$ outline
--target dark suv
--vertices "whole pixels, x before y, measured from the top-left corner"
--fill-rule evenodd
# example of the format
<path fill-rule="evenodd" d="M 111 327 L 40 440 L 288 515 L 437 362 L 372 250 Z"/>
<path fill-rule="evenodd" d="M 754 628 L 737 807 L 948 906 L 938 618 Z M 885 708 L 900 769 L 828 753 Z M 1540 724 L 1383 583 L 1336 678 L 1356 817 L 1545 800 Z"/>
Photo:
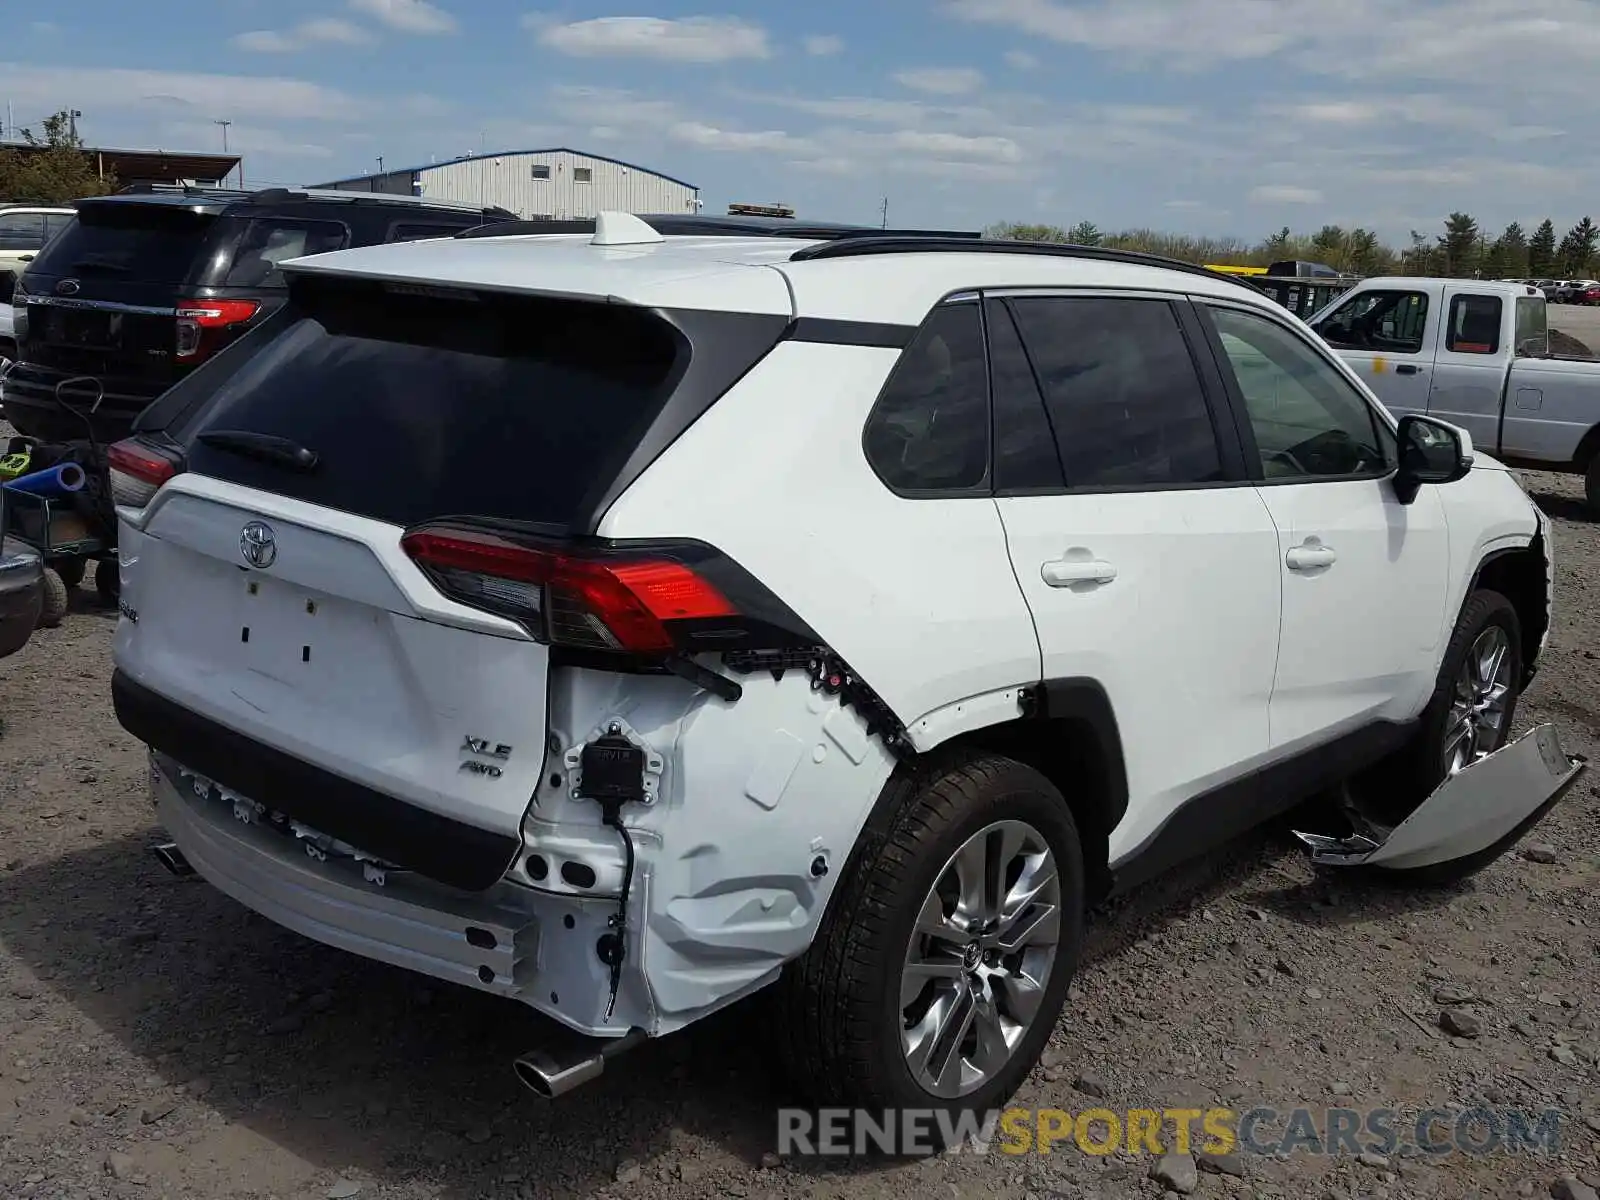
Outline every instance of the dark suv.
<path fill-rule="evenodd" d="M 92 417 L 95 439 L 104 443 L 125 435 L 134 417 L 167 387 L 272 313 L 287 298 L 279 262 L 347 247 L 451 236 L 476 226 L 514 218 L 510 211 L 419 198 L 350 192 L 276 189 L 261 191 L 147 187 L 76 202 L 77 216 L 39 253 L 17 285 L 13 301 L 19 359 L 2 383 L 5 417 L 20 433 L 48 440 L 83 438 L 84 419 L 63 411 L 62 402 Z"/>

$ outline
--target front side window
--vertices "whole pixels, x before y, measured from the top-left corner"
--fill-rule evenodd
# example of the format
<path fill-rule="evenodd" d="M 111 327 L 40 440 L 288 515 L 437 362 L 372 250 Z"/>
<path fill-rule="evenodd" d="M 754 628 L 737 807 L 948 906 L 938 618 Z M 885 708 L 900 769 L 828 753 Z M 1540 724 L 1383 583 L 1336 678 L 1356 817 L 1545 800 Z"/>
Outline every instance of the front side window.
<path fill-rule="evenodd" d="M 901 493 L 964 492 L 984 485 L 988 475 L 989 427 L 987 375 L 980 313 L 975 301 L 942 305 L 930 315 L 897 362 L 866 424 L 864 450 L 873 468 L 888 487 Z"/>
<path fill-rule="evenodd" d="M 1159 488 L 1218 482 L 1226 479 L 1210 411 L 1192 355 L 1172 305 L 1165 300 L 1098 297 L 1031 296 L 1007 300 L 1042 393 L 1068 488 L 1077 489 Z"/>
<path fill-rule="evenodd" d="M 1446 349 L 1454 353 L 1481 355 L 1492 355 L 1498 353 L 1500 340 L 1502 303 L 1499 297 L 1483 295 L 1457 295 L 1450 302 Z"/>
<path fill-rule="evenodd" d="M 1233 308 L 1208 308 L 1245 406 L 1261 459 L 1264 477 L 1269 481 L 1340 479 L 1387 473 L 1394 460 L 1392 435 L 1378 420 L 1364 397 L 1325 359 L 1278 322 Z"/>
<path fill-rule="evenodd" d="M 1421 353 L 1428 309 L 1428 298 L 1425 293 L 1406 291 L 1368 291 L 1352 298 L 1335 309 L 1316 326 L 1317 332 L 1331 345 L 1337 348 L 1390 353 Z"/>
<path fill-rule="evenodd" d="M 1518 297 L 1515 303 L 1515 350 L 1517 354 L 1539 357 L 1549 354 L 1549 344 L 1546 303 L 1539 297 Z"/>
<path fill-rule="evenodd" d="M 14 212 L 0 214 L 0 250 L 17 251 L 39 250 L 45 242 L 44 215 L 39 213 Z"/>

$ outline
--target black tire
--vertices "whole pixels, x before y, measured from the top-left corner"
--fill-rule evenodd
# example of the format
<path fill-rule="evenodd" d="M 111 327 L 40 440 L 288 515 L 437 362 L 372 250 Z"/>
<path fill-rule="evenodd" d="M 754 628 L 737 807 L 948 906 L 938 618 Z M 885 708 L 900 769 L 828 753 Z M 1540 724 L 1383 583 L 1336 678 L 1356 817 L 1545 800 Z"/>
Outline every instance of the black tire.
<path fill-rule="evenodd" d="M 1480 588 L 1468 597 L 1443 656 L 1434 694 L 1424 712 L 1419 733 L 1394 766 L 1398 792 L 1383 799 L 1400 809 L 1383 815 L 1396 820 L 1426 799 L 1445 780 L 1444 744 L 1454 686 L 1475 641 L 1492 626 L 1499 626 L 1508 636 L 1510 695 L 1495 745 L 1478 749 L 1492 751 L 1506 744 L 1513 729 L 1522 681 L 1522 643 L 1519 617 L 1511 601 L 1498 592 Z M 1383 878 L 1398 884 L 1431 887 L 1458 884 L 1499 858 L 1519 840 L 1527 825 L 1504 840 L 1472 856 L 1409 870 L 1380 870 Z"/>
<path fill-rule="evenodd" d="M 66 614 L 69 602 L 69 591 L 61 577 L 54 568 L 46 567 L 43 572 L 43 601 L 38 622 L 39 628 L 53 628 L 59 625 Z"/>
<path fill-rule="evenodd" d="M 1585 495 L 1587 512 L 1591 519 L 1600 520 L 1600 453 L 1596 453 L 1589 463 L 1585 476 Z"/>
<path fill-rule="evenodd" d="M 87 561 L 78 557 L 76 559 L 62 559 L 52 565 L 69 592 L 79 587 L 86 573 Z"/>
<path fill-rule="evenodd" d="M 114 559 L 103 559 L 96 564 L 95 575 L 95 586 L 100 597 L 109 605 L 116 606 L 120 596 L 120 581 L 119 562 Z"/>
<path fill-rule="evenodd" d="M 845 1106 L 873 1111 L 908 1108 L 984 1114 L 1007 1101 L 1040 1059 L 1056 1022 L 1082 949 L 1084 874 L 1080 837 L 1069 807 L 1057 789 L 1039 772 L 1008 758 L 992 756 L 945 758 L 891 780 L 856 845 L 810 949 L 788 969 L 776 992 L 782 1058 L 795 1085 L 818 1107 Z M 913 1077 L 902 1048 L 901 971 L 921 906 L 956 850 L 991 823 L 1001 820 L 1026 821 L 1052 851 L 1061 885 L 1061 913 L 1055 956 L 1035 1016 L 1006 1062 L 985 1084 L 956 1099 L 937 1098 Z"/>

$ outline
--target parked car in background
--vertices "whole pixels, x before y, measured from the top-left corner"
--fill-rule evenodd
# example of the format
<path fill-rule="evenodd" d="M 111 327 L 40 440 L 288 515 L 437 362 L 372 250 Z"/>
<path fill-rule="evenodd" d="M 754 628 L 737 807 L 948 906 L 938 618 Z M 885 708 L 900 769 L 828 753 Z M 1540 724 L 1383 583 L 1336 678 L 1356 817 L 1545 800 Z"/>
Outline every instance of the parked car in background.
<path fill-rule="evenodd" d="M 13 205 L 0 205 L 0 358 L 10 359 L 16 357 L 10 307 L 12 292 L 17 281 L 47 242 L 76 215 L 72 208 Z"/>
<path fill-rule="evenodd" d="M 1589 510 L 1600 518 L 1600 361 L 1554 356 L 1550 349 L 1545 295 L 1535 286 L 1478 281 L 1397 277 L 1368 279 L 1312 318 L 1311 324 L 1395 414 L 1432 414 L 1469 431 L 1475 446 L 1515 466 L 1584 475 Z"/>
<path fill-rule="evenodd" d="M 285 290 L 279 262 L 347 247 L 452 235 L 476 225 L 513 218 L 509 211 L 413 197 L 336 191 L 215 189 L 146 187 L 78 201 L 75 220 L 29 263 L 12 297 L 17 361 L 0 386 L 8 421 L 21 433 L 50 440 L 84 437 L 85 422 L 61 410 L 61 399 L 84 411 L 97 405 L 92 423 L 98 440 L 109 442 L 127 432 L 134 415 L 172 384 L 269 317 L 283 302 Z"/>
<path fill-rule="evenodd" d="M 1568 302 L 1590 306 L 1600 305 L 1600 281 L 1594 280 L 1578 281 Z"/>
<path fill-rule="evenodd" d="M 38 551 L 16 540 L 8 538 L 0 542 L 0 659 L 13 654 L 26 644 L 38 622 L 44 603 L 45 575 L 42 559 Z"/>
<path fill-rule="evenodd" d="M 591 234 L 482 236 L 349 250 L 288 263 L 291 299 L 267 328 L 179 383 L 113 451 L 124 580 L 111 686 L 118 722 L 151 749 L 150 786 L 171 841 L 159 855 L 282 925 L 341 948 L 522 1003 L 551 1016 L 565 1035 L 516 1060 L 519 1077 L 544 1097 L 566 1092 L 639 1041 L 681 1029 L 764 987 L 778 993 L 768 1032 L 813 1102 L 857 1108 L 985 1112 L 1004 1103 L 1040 1058 L 1080 958 L 1089 908 L 1374 765 L 1344 793 L 1362 822 L 1325 812 L 1330 833 L 1302 835 L 1319 862 L 1434 884 L 1467 876 L 1509 849 L 1581 772 L 1548 724 L 1514 741 L 1515 706 L 1548 641 L 1553 563 L 1547 521 L 1508 471 L 1433 416 L 1393 417 L 1305 324 L 1249 284 L 1196 266 L 1103 248 L 858 232 L 829 237 L 668 236 L 639 217 L 605 212 Z"/>

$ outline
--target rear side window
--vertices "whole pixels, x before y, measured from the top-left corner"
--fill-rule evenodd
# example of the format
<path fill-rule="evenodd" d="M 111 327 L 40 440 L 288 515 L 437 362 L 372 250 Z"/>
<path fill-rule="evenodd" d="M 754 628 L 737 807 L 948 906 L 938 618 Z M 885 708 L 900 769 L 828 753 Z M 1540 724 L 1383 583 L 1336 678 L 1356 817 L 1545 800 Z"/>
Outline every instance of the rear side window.
<path fill-rule="evenodd" d="M 1482 295 L 1457 295 L 1450 302 L 1447 333 L 1447 351 L 1465 354 L 1492 355 L 1499 351 L 1502 305 L 1498 297 Z"/>
<path fill-rule="evenodd" d="M 282 330 L 240 360 L 233 352 L 218 357 L 215 390 L 201 407 L 168 431 L 187 447 L 192 471 L 403 526 L 455 513 L 568 527 L 623 465 L 670 396 L 689 359 L 689 344 L 665 319 L 629 306 L 522 296 L 434 297 L 351 283 L 323 284 L 299 282 L 273 324 Z M 304 474 L 217 449 L 198 439 L 206 430 L 241 430 L 284 437 L 319 454 L 316 470 Z M 186 382 L 198 384 L 208 367 Z"/>
<path fill-rule="evenodd" d="M 1515 353 L 1536 356 L 1543 356 L 1549 353 L 1549 344 L 1546 306 L 1542 298 L 1520 297 L 1515 300 Z"/>
<path fill-rule="evenodd" d="M 1068 486 L 1075 489 L 1146 488 L 1192 485 L 1224 480 L 1225 475 L 1210 412 L 1194 361 L 1171 304 L 1161 300 L 1081 297 L 1024 297 L 1008 301 L 1042 392 Z"/>
<path fill-rule="evenodd" d="M 52 275 L 102 275 L 144 284 L 180 284 L 192 273 L 216 218 L 170 206 L 115 202 L 82 205 L 76 218 L 46 245 L 32 266 L 38 273 Z"/>
<path fill-rule="evenodd" d="M 975 301 L 942 305 L 929 316 L 897 362 L 867 424 L 864 436 L 865 455 L 884 483 L 894 491 L 912 494 L 964 492 L 985 484 L 988 473 L 989 414 L 982 323 Z"/>
<path fill-rule="evenodd" d="M 228 286 L 255 287 L 281 287 L 284 283 L 279 264 L 289 259 L 332 251 L 344 247 L 348 240 L 348 232 L 342 223 L 299 220 L 282 218 L 254 218 L 247 223 L 224 283 Z"/>
<path fill-rule="evenodd" d="M 0 250 L 22 251 L 39 249 L 44 243 L 44 215 L 38 213 L 12 212 L 0 214 Z"/>
<path fill-rule="evenodd" d="M 996 489 L 1003 492 L 1043 489 L 1059 490 L 1066 485 L 1057 441 L 1031 365 L 1009 309 L 1004 301 L 989 301 L 986 305 L 994 415 L 994 465 Z"/>

